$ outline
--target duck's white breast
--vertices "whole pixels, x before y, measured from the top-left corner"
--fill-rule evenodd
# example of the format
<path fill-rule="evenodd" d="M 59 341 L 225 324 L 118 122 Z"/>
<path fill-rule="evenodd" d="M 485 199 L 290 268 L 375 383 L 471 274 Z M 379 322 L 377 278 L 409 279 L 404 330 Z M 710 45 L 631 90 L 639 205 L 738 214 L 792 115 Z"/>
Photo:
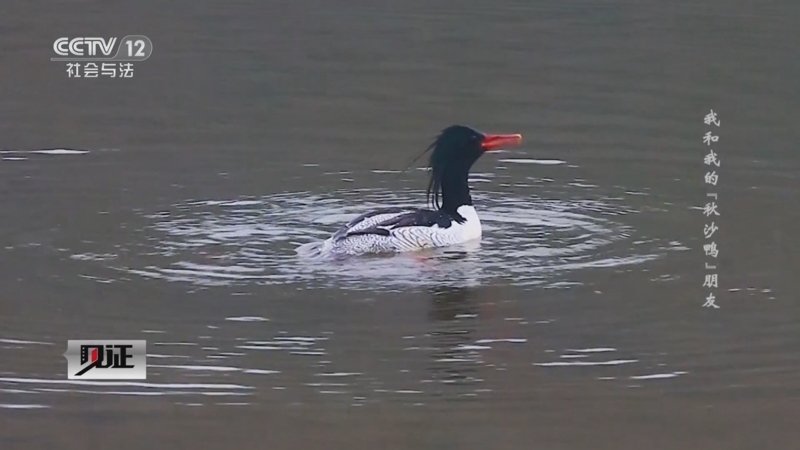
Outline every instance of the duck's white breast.
<path fill-rule="evenodd" d="M 458 227 L 463 241 L 467 241 L 480 238 L 482 234 L 482 227 L 477 212 L 473 206 L 469 205 L 463 205 L 456 211 L 467 220 L 462 224 L 453 223 Z"/>

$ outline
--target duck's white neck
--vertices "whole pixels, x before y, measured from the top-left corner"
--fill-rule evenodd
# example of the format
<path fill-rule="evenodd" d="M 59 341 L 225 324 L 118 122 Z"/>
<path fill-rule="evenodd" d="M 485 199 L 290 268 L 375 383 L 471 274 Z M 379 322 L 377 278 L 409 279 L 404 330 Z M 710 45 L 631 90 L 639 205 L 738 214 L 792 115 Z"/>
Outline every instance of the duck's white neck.
<path fill-rule="evenodd" d="M 476 210 L 472 205 L 462 205 L 457 210 L 458 214 L 466 220 L 461 226 L 462 239 L 465 241 L 480 238 L 482 234 L 482 228 L 480 220 Z"/>

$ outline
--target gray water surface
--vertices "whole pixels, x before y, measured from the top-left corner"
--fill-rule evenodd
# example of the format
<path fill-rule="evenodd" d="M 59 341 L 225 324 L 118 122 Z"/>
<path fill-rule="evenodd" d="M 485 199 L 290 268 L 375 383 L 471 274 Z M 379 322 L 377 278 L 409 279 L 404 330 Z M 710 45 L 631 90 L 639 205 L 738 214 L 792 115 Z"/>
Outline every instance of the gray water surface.
<path fill-rule="evenodd" d="M 797 93 L 796 6 L 790 2 L 530 2 L 510 1 L 293 2 L 142 2 L 94 7 L 79 3 L 11 3 L 0 19 L 0 98 L 0 448 L 95 448 L 102 440 L 120 450 L 161 444 L 170 448 L 466 448 L 553 449 L 796 448 L 798 404 L 797 259 Z M 307 241 L 325 238 L 341 224 L 371 208 L 389 205 L 423 206 L 427 172 L 407 164 L 442 128 L 457 122 L 491 133 L 522 133 L 523 146 L 478 160 L 471 175 L 472 193 L 485 230 L 481 241 L 454 248 L 314 265 L 298 260 L 293 249 Z M 69 79 L 63 63 L 50 61 L 53 39 L 64 36 L 148 36 L 155 51 L 128 79 Z M 67 339 L 147 339 L 148 380 L 110 383 L 67 380 L 64 354 Z M 705 308 L 704 206 L 711 191 L 718 195 L 718 309 Z M 721 160 L 717 187 L 705 185 L 703 157 L 713 148 Z M 703 124 L 711 109 L 719 115 L 720 128 Z M 712 148 L 701 139 L 710 130 L 721 137 Z"/>

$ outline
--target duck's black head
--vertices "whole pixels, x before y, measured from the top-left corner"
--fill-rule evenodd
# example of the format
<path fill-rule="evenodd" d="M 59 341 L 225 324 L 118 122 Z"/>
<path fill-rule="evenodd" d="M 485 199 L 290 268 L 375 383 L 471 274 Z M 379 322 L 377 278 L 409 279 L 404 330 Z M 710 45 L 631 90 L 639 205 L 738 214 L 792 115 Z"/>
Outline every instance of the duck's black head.
<path fill-rule="evenodd" d="M 497 150 L 503 147 L 517 145 L 521 142 L 522 136 L 518 134 L 506 134 L 498 135 L 486 134 L 469 127 L 461 125 L 453 125 L 444 129 L 427 150 L 432 150 L 429 161 L 431 173 L 427 191 L 428 200 L 436 207 L 449 212 L 454 213 L 459 206 L 472 204 L 467 180 L 469 172 L 473 164 L 487 151 Z M 441 206 L 439 202 L 440 194 L 442 198 Z"/>

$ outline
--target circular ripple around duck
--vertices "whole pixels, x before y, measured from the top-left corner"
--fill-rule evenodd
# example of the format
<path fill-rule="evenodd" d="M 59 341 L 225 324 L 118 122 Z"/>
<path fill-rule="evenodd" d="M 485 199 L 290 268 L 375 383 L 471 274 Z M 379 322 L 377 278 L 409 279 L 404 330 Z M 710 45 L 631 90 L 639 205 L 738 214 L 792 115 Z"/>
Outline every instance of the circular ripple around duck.
<path fill-rule="evenodd" d="M 140 253 L 154 262 L 146 267 L 123 269 L 142 276 L 209 286 L 301 283 L 309 287 L 345 287 L 357 289 L 396 288 L 425 285 L 473 285 L 499 282 L 515 285 L 556 284 L 560 273 L 588 268 L 637 264 L 657 257 L 664 248 L 649 240 L 651 245 L 631 245 L 633 230 L 619 220 L 634 211 L 596 201 L 557 201 L 487 192 L 473 195 L 484 229 L 482 240 L 465 245 L 397 255 L 354 258 L 337 262 L 309 262 L 298 258 L 294 249 L 302 243 L 326 238 L 342 224 L 367 210 L 392 205 L 417 205 L 422 193 L 408 190 L 399 194 L 373 190 L 349 190 L 327 194 L 295 193 L 278 194 L 255 199 L 219 201 L 192 201 L 177 205 L 170 211 L 147 216 L 154 222 L 148 231 L 149 243 Z"/>

